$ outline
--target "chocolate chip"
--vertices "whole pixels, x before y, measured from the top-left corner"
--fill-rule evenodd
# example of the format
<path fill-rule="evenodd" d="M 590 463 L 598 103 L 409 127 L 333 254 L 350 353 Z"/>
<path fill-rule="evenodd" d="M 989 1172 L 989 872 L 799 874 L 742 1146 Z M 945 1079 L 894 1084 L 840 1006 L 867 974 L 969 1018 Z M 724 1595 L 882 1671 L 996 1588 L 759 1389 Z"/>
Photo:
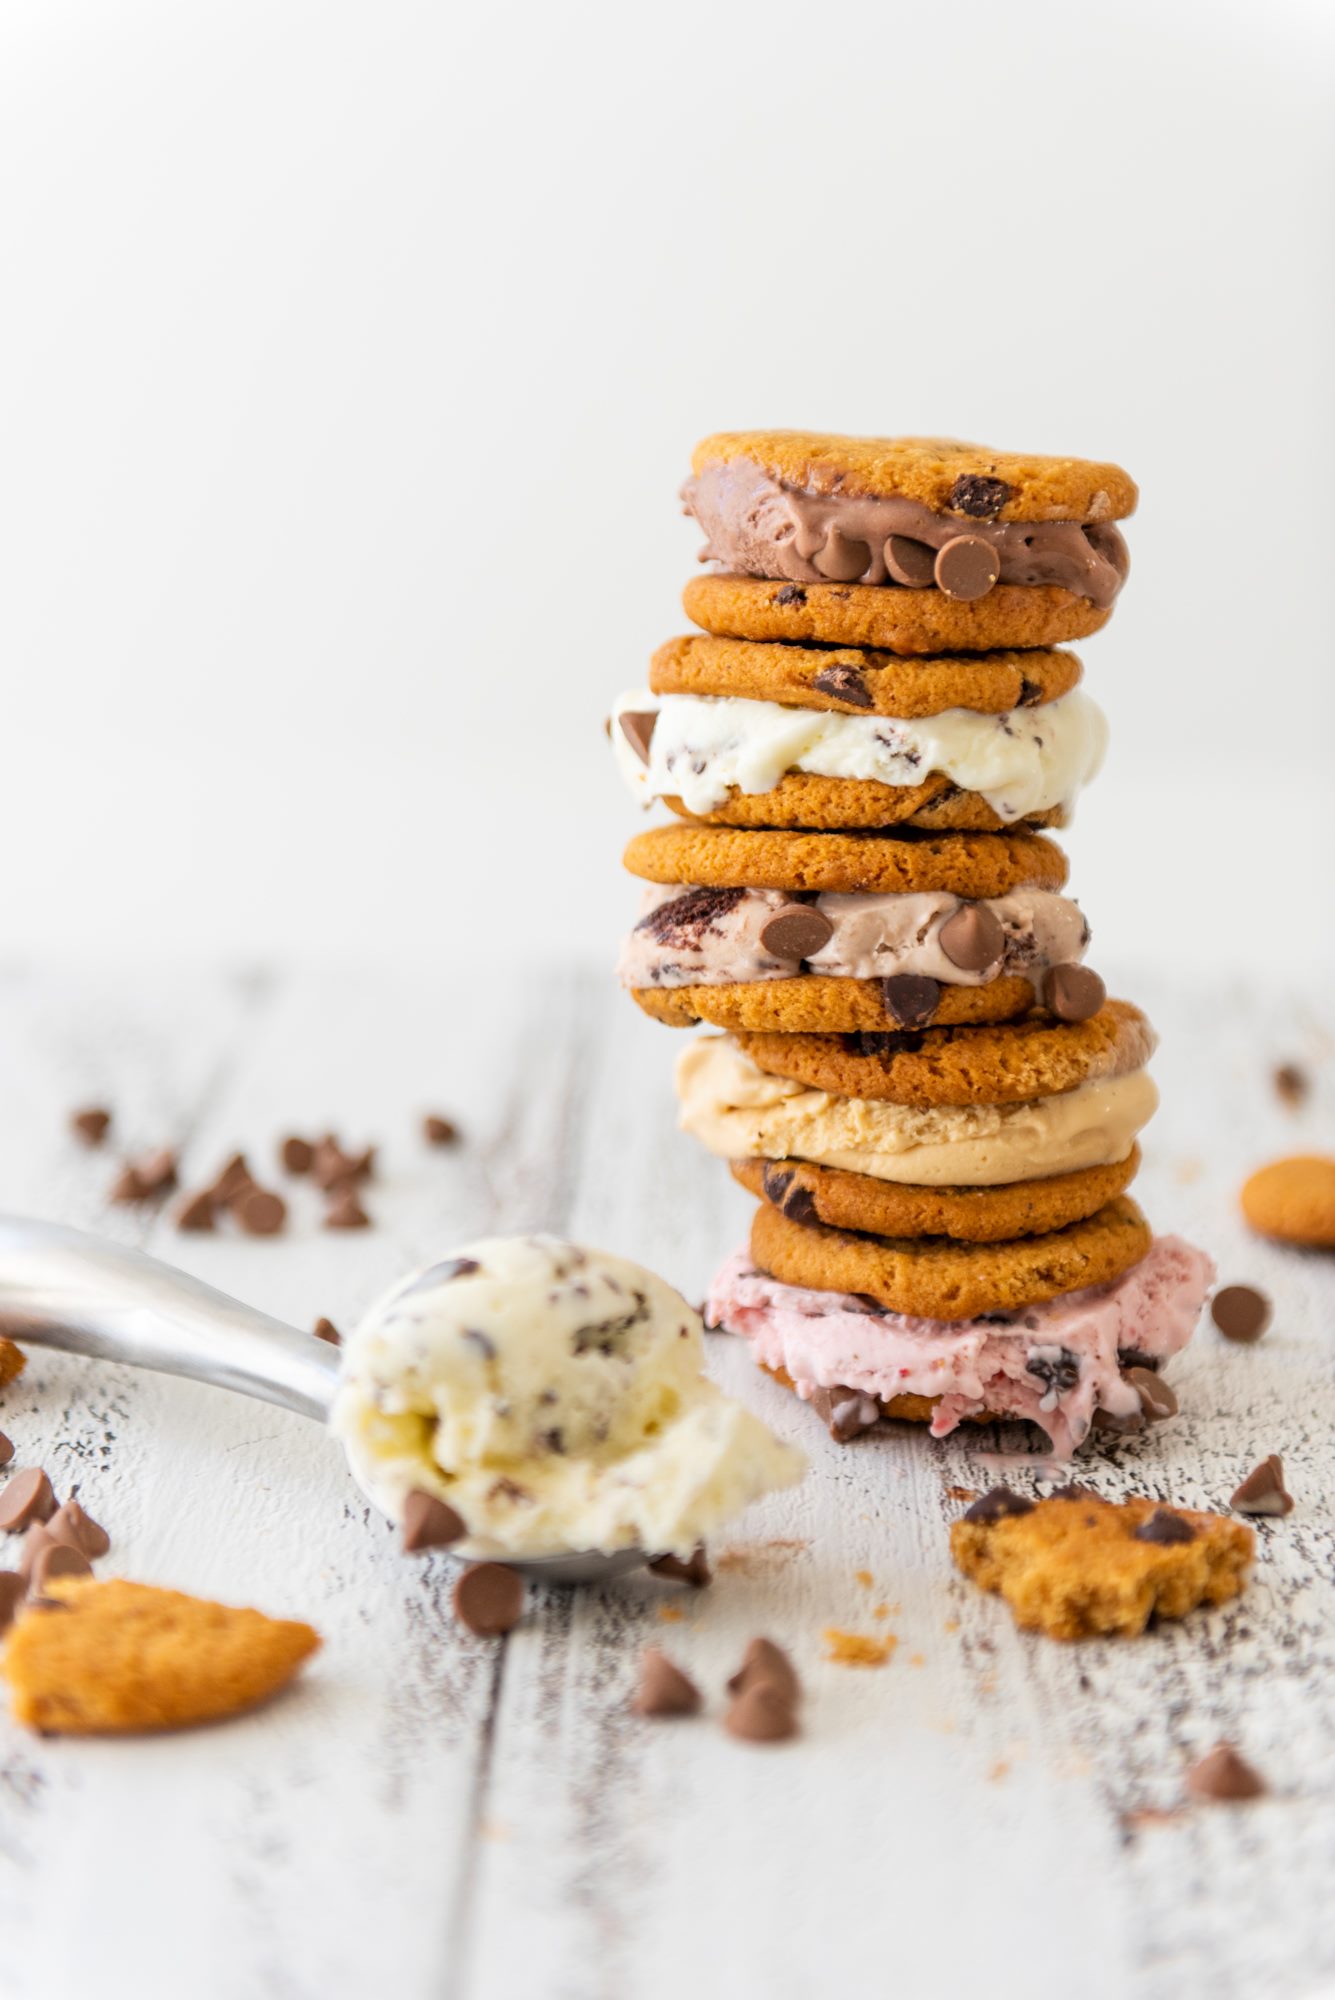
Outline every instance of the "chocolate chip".
<path fill-rule="evenodd" d="M 511 1630 L 523 1614 L 524 1590 L 522 1580 L 514 1570 L 496 1562 L 485 1562 L 468 1567 L 459 1578 L 452 1593 L 456 1615 L 470 1630 L 481 1636 L 499 1636 Z"/>
<path fill-rule="evenodd" d="M 256 1184 L 244 1154 L 237 1152 L 229 1158 L 215 1180 L 210 1191 L 216 1204 L 222 1207 L 229 1207 L 247 1190 Z"/>
<path fill-rule="evenodd" d="M 239 1226 L 248 1234 L 264 1236 L 276 1234 L 283 1228 L 287 1213 L 286 1204 L 277 1193 L 256 1186 L 245 1191 L 237 1200 L 233 1211 Z"/>
<path fill-rule="evenodd" d="M 997 582 L 1000 567 L 999 554 L 991 544 L 976 536 L 960 535 L 946 542 L 936 554 L 934 572 L 937 585 L 945 595 L 956 601 L 974 601 L 986 595 Z"/>
<path fill-rule="evenodd" d="M 422 1131 L 425 1142 L 434 1147 L 449 1147 L 458 1143 L 460 1136 L 458 1128 L 453 1121 L 439 1114 L 429 1113 L 424 1116 L 422 1122 Z"/>
<path fill-rule="evenodd" d="M 796 604 L 805 604 L 807 600 L 807 593 L 802 587 L 790 583 L 783 586 L 771 599 L 771 603 L 777 606 L 786 606 Z"/>
<path fill-rule="evenodd" d="M 326 1134 L 315 1146 L 312 1170 L 316 1183 L 322 1190 L 328 1191 L 356 1184 L 371 1177 L 375 1160 L 375 1147 L 367 1147 L 360 1155 L 346 1152 L 333 1134 Z"/>
<path fill-rule="evenodd" d="M 1162 1421 L 1176 1414 L 1179 1409 L 1179 1402 L 1174 1392 L 1158 1373 L 1143 1367 L 1131 1367 L 1124 1372 L 1123 1380 L 1136 1390 L 1144 1417 L 1151 1423 Z"/>
<path fill-rule="evenodd" d="M 434 1494 L 418 1489 L 408 1493 L 403 1507 L 401 1547 L 404 1553 L 414 1553 L 450 1546 L 467 1534 L 466 1524 L 455 1510 Z"/>
<path fill-rule="evenodd" d="M 1219 1332 L 1230 1341 L 1249 1344 L 1259 1339 L 1270 1323 L 1272 1308 L 1267 1296 L 1248 1285 L 1234 1284 L 1220 1289 L 1211 1301 L 1211 1316 Z"/>
<path fill-rule="evenodd" d="M 323 1218 L 323 1227 L 335 1230 L 349 1230 L 370 1226 L 370 1217 L 362 1205 L 353 1187 L 349 1186 L 336 1192 Z"/>
<path fill-rule="evenodd" d="M 1033 681 L 1022 675 L 1020 685 L 1018 705 L 1023 706 L 1029 706 L 1036 705 L 1041 699 L 1043 691 L 1041 684 Z"/>
<path fill-rule="evenodd" d="M 759 933 L 761 945 L 775 958 L 809 959 L 833 937 L 834 927 L 829 918 L 812 905 L 796 903 L 782 906 L 764 925 Z"/>
<path fill-rule="evenodd" d="M 771 1687 L 791 1706 L 800 1698 L 800 1683 L 788 1654 L 768 1638 L 756 1637 L 749 1642 L 740 1666 L 727 1682 L 728 1691 L 737 1695 L 759 1684 Z"/>
<path fill-rule="evenodd" d="M 1188 1543 L 1196 1539 L 1196 1531 L 1190 1522 L 1168 1508 L 1160 1507 L 1133 1531 L 1133 1538 L 1142 1542 L 1158 1545 L 1175 1545 Z"/>
<path fill-rule="evenodd" d="M 169 1149 L 163 1148 L 134 1160 L 125 1162 L 109 1193 L 109 1200 L 118 1203 L 135 1203 L 156 1199 L 175 1185 L 177 1174 L 176 1155 Z"/>
<path fill-rule="evenodd" d="M 883 551 L 886 568 L 894 581 L 904 586 L 918 588 L 930 586 L 935 579 L 935 551 L 930 545 L 909 537 L 893 535 L 886 540 Z"/>
<path fill-rule="evenodd" d="M 17 1566 L 18 1572 L 24 1579 L 30 1581 L 38 1557 L 45 1549 L 55 1546 L 55 1539 L 44 1525 L 34 1521 L 27 1529 L 21 1542 Z"/>
<path fill-rule="evenodd" d="M 15 1448 L 11 1440 L 4 1434 L 0 1432 L 0 1467 L 7 1465 L 13 1458 Z"/>
<path fill-rule="evenodd" d="M 762 1174 L 762 1188 L 764 1196 L 774 1207 L 781 1207 L 785 1196 L 795 1177 L 793 1170 L 786 1170 L 770 1164 L 765 1164 Z"/>
<path fill-rule="evenodd" d="M 811 558 L 813 565 L 822 577 L 834 582 L 852 582 L 863 576 L 871 565 L 871 550 L 866 542 L 846 537 L 837 525 L 830 526 L 824 546 Z"/>
<path fill-rule="evenodd" d="M 899 974 L 882 979 L 883 1000 L 887 1013 L 905 1028 L 920 1028 L 932 1019 L 939 1002 L 941 989 L 937 981 L 925 975 Z"/>
<path fill-rule="evenodd" d="M 1093 1489 L 1079 1482 L 1068 1482 L 1053 1488 L 1050 1498 L 1071 1501 L 1088 1501 L 1100 1498 Z"/>
<path fill-rule="evenodd" d="M 1000 920 L 985 904 L 966 902 L 961 905 L 939 930 L 939 944 L 946 957 L 959 969 L 971 971 L 984 971 L 997 965 L 1005 952 L 1006 935 Z"/>
<path fill-rule="evenodd" d="M 1281 1517 L 1292 1511 L 1294 1503 L 1284 1486 L 1282 1459 L 1276 1454 L 1271 1454 L 1254 1468 L 1231 1495 L 1230 1506 L 1237 1510 L 1252 1515 Z"/>
<path fill-rule="evenodd" d="M 950 492 L 948 504 L 953 511 L 961 512 L 976 518 L 988 518 L 996 516 L 1010 499 L 1012 490 L 1008 483 L 995 477 L 978 474 L 962 474 L 955 482 Z"/>
<path fill-rule="evenodd" d="M 843 1386 L 821 1387 L 814 1389 L 807 1401 L 810 1408 L 826 1425 L 835 1442 L 844 1443 L 876 1426 L 880 1420 L 880 1406 L 876 1399 L 860 1391 Z"/>
<path fill-rule="evenodd" d="M 658 1647 L 647 1647 L 641 1656 L 638 1686 L 632 1704 L 635 1713 L 647 1717 L 679 1716 L 697 1713 L 701 1705 L 701 1695 L 694 1684 Z"/>
<path fill-rule="evenodd" d="M 1081 1022 L 1094 1016 L 1103 1005 L 1106 994 L 1105 984 L 1095 972 L 1077 963 L 1063 963 L 1049 968 L 1044 976 L 1042 990 L 1043 1003 L 1057 1019 L 1067 1022 Z"/>
<path fill-rule="evenodd" d="M 772 1684 L 761 1682 L 746 1688 L 738 1695 L 725 1714 L 724 1727 L 739 1740 L 753 1742 L 775 1742 L 789 1739 L 797 1733 L 798 1725 L 794 1708 Z"/>
<path fill-rule="evenodd" d="M 647 766 L 650 760 L 651 743 L 659 712 L 655 711 L 629 711 L 621 713 L 617 718 L 619 726 L 625 739 L 640 762 Z"/>
<path fill-rule="evenodd" d="M 1034 1510 L 1034 1501 L 1003 1486 L 997 1486 L 987 1492 L 967 1509 L 962 1517 L 963 1521 L 990 1525 L 1006 1518 L 1023 1516 Z"/>
<path fill-rule="evenodd" d="M 12 1533 L 28 1527 L 34 1522 L 46 1523 L 56 1510 L 56 1500 L 48 1477 L 44 1470 L 33 1468 L 13 1475 L 0 1493 L 0 1532 Z"/>
<path fill-rule="evenodd" d="M 1043 1400 L 1043 1407 L 1051 1407 L 1048 1398 L 1053 1400 L 1075 1388 L 1081 1377 L 1081 1361 L 1077 1353 L 1059 1345 L 1030 1349 L 1026 1359 L 1026 1372 L 1043 1384 L 1048 1393 Z"/>
<path fill-rule="evenodd" d="M 1233 1745 L 1221 1741 L 1204 1757 L 1188 1769 L 1186 1776 L 1186 1789 L 1194 1798 L 1210 1802 L 1235 1802 L 1261 1796 L 1267 1792 L 1268 1786 L 1260 1774 L 1242 1758 Z"/>
<path fill-rule="evenodd" d="M 91 1564 L 81 1551 L 69 1544 L 51 1542 L 38 1551 L 32 1565 L 29 1588 L 36 1595 L 42 1594 L 50 1581 L 63 1576 L 92 1576 Z"/>
<path fill-rule="evenodd" d="M 904 1053 L 916 1053 L 923 1047 L 925 1038 L 921 1031 L 895 1031 L 875 1032 L 862 1031 L 841 1036 L 842 1045 L 851 1053 L 873 1057 L 892 1056 Z"/>
<path fill-rule="evenodd" d="M 1310 1079 L 1305 1071 L 1295 1064 L 1283 1064 L 1274 1070 L 1272 1080 L 1276 1093 L 1286 1105 L 1295 1109 L 1301 1105 L 1310 1093 Z"/>
<path fill-rule="evenodd" d="M 280 1148 L 280 1159 L 284 1170 L 293 1175 L 304 1175 L 310 1172 L 314 1161 L 315 1149 L 310 1141 L 298 1135 L 290 1135 L 282 1140 Z"/>
<path fill-rule="evenodd" d="M 0 1632 L 7 1631 L 26 1595 L 26 1583 L 24 1578 L 15 1571 L 0 1571 Z"/>
<path fill-rule="evenodd" d="M 703 1543 L 697 1545 L 688 1558 L 684 1560 L 677 1555 L 669 1553 L 653 1559 L 647 1567 L 655 1574 L 676 1581 L 684 1582 L 694 1588 L 704 1588 L 712 1582 L 712 1573 L 708 1561 L 705 1547 Z"/>
<path fill-rule="evenodd" d="M 873 698 L 861 674 L 854 668 L 841 664 L 826 668 L 815 676 L 812 685 L 814 689 L 856 707 L 869 708 L 873 705 Z"/>
<path fill-rule="evenodd" d="M 72 1130 L 87 1146 L 94 1148 L 101 1145 L 112 1123 L 112 1114 L 102 1107 L 89 1107 L 72 1112 L 69 1123 Z"/>
<path fill-rule="evenodd" d="M 47 1523 L 45 1531 L 53 1540 L 73 1547 L 90 1560 L 95 1560 L 106 1554 L 111 1546 L 111 1540 L 105 1529 L 85 1512 L 77 1499 L 71 1498 L 55 1511 Z"/>
<path fill-rule="evenodd" d="M 211 1190 L 205 1189 L 186 1196 L 178 1208 L 174 1218 L 177 1229 L 184 1232 L 201 1233 L 214 1231 L 216 1224 L 214 1195 Z"/>
<path fill-rule="evenodd" d="M 332 1345 L 341 1345 L 341 1336 L 335 1324 L 327 1316 L 319 1316 L 315 1322 L 312 1331 L 316 1337 Z"/>

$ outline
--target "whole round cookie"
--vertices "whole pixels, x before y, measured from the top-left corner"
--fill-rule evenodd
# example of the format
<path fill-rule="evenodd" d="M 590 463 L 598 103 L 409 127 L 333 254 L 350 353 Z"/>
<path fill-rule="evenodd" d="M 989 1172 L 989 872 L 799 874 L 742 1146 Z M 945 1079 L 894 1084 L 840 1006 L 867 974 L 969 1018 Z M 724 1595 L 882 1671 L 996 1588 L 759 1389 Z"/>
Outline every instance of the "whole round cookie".
<path fill-rule="evenodd" d="M 788 1285 L 867 1296 L 889 1311 L 945 1321 L 970 1319 L 984 1314 L 1014 1310 L 1113 1280 L 1142 1260 L 1150 1248 L 1153 1234 L 1136 1204 L 1123 1194 L 1089 1217 L 1057 1231 L 1000 1242 L 957 1242 L 939 1238 L 882 1238 L 797 1222 L 763 1202 L 752 1221 L 750 1255 L 760 1270 Z"/>
<path fill-rule="evenodd" d="M 1335 1248 L 1335 1159 L 1325 1154 L 1285 1157 L 1258 1170 L 1243 1185 L 1240 1200 L 1245 1219 L 1257 1232 L 1278 1241 L 1304 1247 L 1327 1249 Z"/>
<path fill-rule="evenodd" d="M 998 584 L 985 597 L 959 602 L 936 590 L 893 589 L 867 584 L 801 584 L 723 573 L 693 577 L 683 589 L 683 607 L 690 620 L 712 635 L 757 641 L 799 641 L 878 649 L 909 657 L 950 652 L 990 652 L 998 649 L 1050 647 L 1092 636 L 1106 624 L 1112 611 L 1062 588 Z"/>
<path fill-rule="evenodd" d="M 792 1220 L 885 1237 L 945 1237 L 958 1241 L 991 1243 L 1060 1230 L 1095 1213 L 1128 1188 L 1140 1166 L 1140 1150 L 1135 1144 L 1121 1163 L 1025 1182 L 978 1188 L 929 1187 L 887 1182 L 868 1176 L 791 1159 L 777 1162 L 750 1159 L 730 1163 L 734 1179 Z"/>
<path fill-rule="evenodd" d="M 838 778 L 789 772 L 764 793 L 745 793 L 733 787 L 725 801 L 707 812 L 691 813 L 680 798 L 666 793 L 662 802 L 681 818 L 707 824 L 826 830 L 908 827 L 945 831 L 998 832 L 1017 824 L 1037 828 L 1063 828 L 1069 821 L 1069 811 L 1060 805 L 1005 819 L 978 793 L 962 790 L 941 773 L 933 773 L 919 785 L 889 785 L 866 779 Z"/>
<path fill-rule="evenodd" d="M 1025 886 L 1059 891 L 1065 884 L 1069 866 L 1059 846 L 1024 828 L 986 834 L 956 833 L 937 834 L 737 829 L 686 823 L 653 828 L 631 838 L 622 858 L 629 873 L 660 884 L 769 888 L 794 892 L 901 893 L 939 890 L 970 898 L 998 897 Z"/>
<path fill-rule="evenodd" d="M 843 1036 L 738 1032 L 736 1042 L 759 1068 L 839 1097 L 928 1106 L 1021 1102 L 1071 1091 L 1093 1081 L 1121 1076 L 1144 1066 L 1156 1041 L 1146 1017 L 1130 1002 L 1107 999 L 1097 1013 L 1082 1021 L 1063 1021 L 1036 1014 L 1018 1022 Z"/>
<path fill-rule="evenodd" d="M 824 976 L 811 973 L 791 979 L 761 979 L 729 985 L 630 988 L 633 997 L 646 1014 L 671 1027 L 689 1027 L 705 1023 L 725 1029 L 785 1033 L 884 1031 L 891 1024 L 882 980 Z M 1018 1018 L 1034 1008 L 1034 988 L 1028 978 L 1008 974 L 982 987 L 940 985 L 931 1018 L 932 1025 L 997 1022 Z"/>
<path fill-rule="evenodd" d="M 872 713 L 907 719 L 923 718 L 956 708 L 991 714 L 1046 704 L 1071 691 L 1082 679 L 1081 663 L 1075 654 L 1042 649 L 903 660 L 889 653 L 850 647 L 820 648 L 781 643 L 760 643 L 697 634 L 674 638 L 658 649 L 651 662 L 649 685 L 653 693 L 742 698 L 858 715 Z"/>

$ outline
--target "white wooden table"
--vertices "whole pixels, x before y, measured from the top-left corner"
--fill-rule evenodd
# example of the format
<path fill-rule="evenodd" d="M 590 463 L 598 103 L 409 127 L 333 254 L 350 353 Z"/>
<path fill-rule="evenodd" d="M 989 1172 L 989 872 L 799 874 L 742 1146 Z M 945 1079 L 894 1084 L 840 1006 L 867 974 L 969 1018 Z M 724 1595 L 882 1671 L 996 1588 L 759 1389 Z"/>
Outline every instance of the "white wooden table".
<path fill-rule="evenodd" d="M 906 1997 L 1080 1990 L 1083 2000 L 1317 1994 L 1335 1970 L 1335 1602 L 1330 1497 L 1335 1480 L 1335 1266 L 1251 1243 L 1234 1220 L 1234 1188 L 1251 1163 L 1335 1134 L 1331 1083 L 1298 1115 L 1277 1104 L 1268 1071 L 1282 1057 L 1332 1069 L 1329 1026 L 1276 998 L 1126 982 L 1165 1035 L 1156 1069 L 1165 1095 L 1139 1190 L 1157 1226 L 1189 1232 L 1278 1303 L 1274 1328 L 1256 1349 L 1229 1347 L 1209 1327 L 1175 1370 L 1184 1416 L 1081 1467 L 1106 1492 L 1134 1486 L 1192 1505 L 1219 1505 L 1259 1455 L 1281 1451 L 1298 1508 L 1287 1521 L 1259 1523 L 1256 1578 L 1239 1603 L 1125 1644 L 1062 1645 L 1017 1634 L 1004 1607 L 958 1580 L 947 1559 L 950 1487 L 993 1483 L 979 1453 L 1023 1441 L 988 1431 L 939 1444 L 909 1427 L 838 1448 L 723 1335 L 710 1342 L 716 1373 L 810 1452 L 811 1474 L 715 1547 L 716 1584 L 695 1595 L 642 1576 L 607 1591 L 545 1596 L 507 1642 L 478 1641 L 451 1620 L 448 1561 L 405 1562 L 314 1425 L 213 1390 L 37 1353 L 0 1414 L 23 1463 L 43 1462 L 112 1532 L 111 1570 L 312 1619 L 326 1644 L 298 1689 L 249 1719 L 177 1737 L 119 1742 L 40 1741 L 0 1721 L 0 1993 L 13 2000 L 364 2000 L 666 2000 L 855 1993 Z M 544 967 L 502 986 L 343 977 L 0 974 L 0 1202 L 131 1239 L 300 1324 L 324 1312 L 345 1325 L 397 1274 L 474 1235 L 541 1225 L 644 1259 L 695 1297 L 743 1229 L 747 1200 L 672 1127 L 672 1034 L 643 1021 L 603 975 Z M 179 1236 L 165 1218 L 104 1206 L 113 1160 L 69 1141 L 66 1112 L 89 1100 L 112 1104 L 125 1147 L 179 1142 L 188 1178 L 207 1176 L 236 1145 L 266 1168 L 280 1132 L 327 1128 L 383 1145 L 372 1232 L 328 1234 L 298 1183 L 290 1233 L 270 1241 Z M 718 1727 L 719 1693 L 747 1638 L 762 1629 L 793 1649 L 807 1690 L 803 1739 L 769 1750 L 734 1743 Z M 626 1713 L 639 1647 L 663 1641 L 712 1694 L 708 1720 L 649 1726 Z M 1181 1809 L 1183 1764 L 1226 1734 L 1270 1777 L 1274 1795 L 1250 1807 Z M 829 1626 L 898 1637 L 894 1659 L 879 1671 L 826 1664 L 821 1632 Z M 447 1154 L 422 1147 L 415 1120 L 428 1107 L 457 1116 L 468 1144 Z"/>

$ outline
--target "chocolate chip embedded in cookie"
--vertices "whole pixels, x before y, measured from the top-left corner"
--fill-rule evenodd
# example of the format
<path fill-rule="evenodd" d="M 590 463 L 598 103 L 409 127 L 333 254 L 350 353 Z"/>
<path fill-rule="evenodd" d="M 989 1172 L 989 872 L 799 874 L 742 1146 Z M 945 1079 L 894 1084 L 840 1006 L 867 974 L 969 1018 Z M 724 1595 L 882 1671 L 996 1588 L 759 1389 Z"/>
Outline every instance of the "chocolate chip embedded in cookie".
<path fill-rule="evenodd" d="M 1096 1213 L 1130 1186 L 1140 1166 L 1140 1149 L 1134 1145 L 1127 1158 L 1113 1165 L 994 1187 L 928 1187 L 889 1182 L 864 1175 L 791 1159 L 780 1161 L 744 1160 L 731 1162 L 732 1175 L 747 1189 L 798 1222 L 817 1221 L 834 1228 L 885 1237 L 946 1237 L 958 1241 L 992 1243 L 1056 1231 Z"/>
<path fill-rule="evenodd" d="M 1054 1022 L 1038 1016 L 1014 1023 L 925 1029 L 918 1037 L 888 1033 L 880 1046 L 870 1037 L 738 1033 L 738 1047 L 762 1070 L 841 1097 L 926 1106 L 1012 1103 L 1062 1094 L 1094 1082 L 1121 1077 L 1144 1067 L 1156 1042 L 1146 1017 L 1128 1001 L 1111 1000 L 1091 1019 L 1077 1023 Z"/>
<path fill-rule="evenodd" d="M 893 1017 L 887 1012 L 885 981 L 807 975 L 791 979 L 760 979 L 737 984 L 633 987 L 632 996 L 647 1015 L 667 1025 L 687 1028 L 704 1022 L 723 1029 L 781 1033 L 874 1032 L 892 1026 Z M 1012 975 L 980 987 L 940 986 L 930 1020 L 932 1025 L 1001 1021 L 1019 1018 L 1032 1009 L 1034 992 L 1028 979 Z"/>
<path fill-rule="evenodd" d="M 707 810 L 692 810 L 684 798 L 672 792 L 662 793 L 662 803 L 680 817 L 711 824 L 785 828 L 838 829 L 918 828 L 932 831 L 995 832 L 1017 824 L 1040 829 L 1061 829 L 1069 823 L 1070 809 L 1064 802 L 1036 808 L 1020 814 L 1004 815 L 976 792 L 962 789 L 947 775 L 937 773 L 915 785 L 884 784 L 874 780 L 788 772 L 764 793 L 747 793 L 735 787 Z"/>
<path fill-rule="evenodd" d="M 755 1266 L 784 1284 L 817 1291 L 864 1296 L 890 1312 L 950 1322 L 1018 1309 L 1116 1279 L 1144 1259 L 1153 1239 L 1148 1225 L 1133 1200 L 1121 1195 L 1091 1216 L 1060 1230 L 1001 1242 L 971 1242 L 932 1238 L 880 1238 L 798 1221 L 764 1202 L 753 1219 L 750 1244 Z"/>
<path fill-rule="evenodd" d="M 871 893 L 946 892 L 968 898 L 997 897 L 1024 886 L 1059 891 L 1067 881 L 1068 863 L 1060 848 L 1040 835 L 1021 828 L 986 836 L 968 833 L 920 834 L 811 832 L 788 829 L 762 831 L 691 824 L 657 827 L 633 837 L 624 851 L 623 864 L 629 872 L 651 882 L 782 889 L 792 894 L 812 892 Z"/>
<path fill-rule="evenodd" d="M 1112 612 L 1061 588 L 1022 588 L 1000 583 L 982 599 L 959 603 L 938 590 L 896 590 L 861 584 L 797 585 L 732 574 L 696 576 L 683 588 L 682 605 L 691 621 L 715 636 L 759 641 L 792 641 L 878 649 L 909 658 L 951 652 L 992 652 L 999 649 L 1051 647 L 1089 637 L 1104 627 Z"/>
<path fill-rule="evenodd" d="M 650 665 L 649 686 L 654 693 L 743 698 L 850 714 L 915 719 L 959 708 L 997 716 L 1021 707 L 1043 706 L 1069 693 L 1082 680 L 1081 662 L 1073 653 L 1043 649 L 904 660 L 892 654 L 873 650 L 748 642 L 697 634 L 675 638 L 658 649 Z"/>
<path fill-rule="evenodd" d="M 29 1608 L 10 1633 L 1 1670 L 11 1685 L 15 1719 L 46 1734 L 87 1734 L 152 1731 L 217 1720 L 248 1709 L 277 1692 L 321 1642 L 305 1622 L 273 1620 L 254 1610 L 239 1609 L 121 1579 L 61 1578 L 45 1586 L 51 1608 Z"/>
<path fill-rule="evenodd" d="M 1240 1593 L 1255 1546 L 1250 1528 L 1210 1513 L 1164 1507 L 1150 1498 L 1135 1497 L 1119 1503 L 1083 1495 L 1045 1499 L 1021 1515 L 983 1521 L 961 1518 L 951 1529 L 951 1550 L 958 1567 L 982 1588 L 1004 1596 L 1019 1626 L 1069 1640 L 1101 1634 L 1138 1635 L 1153 1617 L 1182 1617 L 1201 1604 L 1220 1604 Z"/>
<path fill-rule="evenodd" d="M 1280 1159 L 1255 1172 L 1245 1183 L 1241 1192 L 1242 1213 L 1253 1229 L 1274 1240 L 1310 1248 L 1335 1248 L 1335 1158 L 1324 1155 L 1304 1155 Z"/>

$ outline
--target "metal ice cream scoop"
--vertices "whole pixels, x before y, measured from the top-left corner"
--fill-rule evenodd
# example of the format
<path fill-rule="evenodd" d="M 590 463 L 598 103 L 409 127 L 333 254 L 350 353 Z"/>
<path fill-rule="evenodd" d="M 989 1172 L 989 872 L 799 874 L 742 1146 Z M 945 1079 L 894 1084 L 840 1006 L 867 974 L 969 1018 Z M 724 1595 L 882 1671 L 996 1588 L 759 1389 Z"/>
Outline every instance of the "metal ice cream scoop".
<path fill-rule="evenodd" d="M 159 1260 L 70 1227 L 24 1217 L 0 1216 L 0 1331 L 18 1341 L 185 1377 L 253 1397 L 326 1423 L 339 1376 L 338 1350 L 314 1335 L 272 1317 Z M 499 1558 L 537 1583 L 605 1582 L 646 1562 L 641 1550 L 595 1552 L 524 1559 Z"/>

